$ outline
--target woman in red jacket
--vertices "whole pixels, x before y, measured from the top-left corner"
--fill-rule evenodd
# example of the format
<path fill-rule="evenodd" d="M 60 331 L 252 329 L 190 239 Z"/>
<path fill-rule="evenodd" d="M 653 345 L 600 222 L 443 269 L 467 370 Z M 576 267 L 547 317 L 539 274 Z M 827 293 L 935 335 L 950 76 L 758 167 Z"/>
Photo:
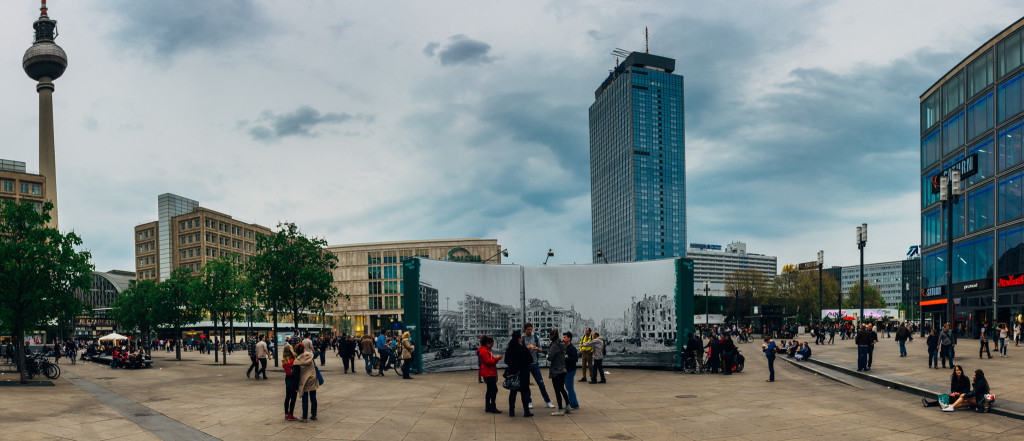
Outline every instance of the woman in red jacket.
<path fill-rule="evenodd" d="M 497 369 L 496 364 L 504 356 L 500 355 L 496 356 L 492 354 L 491 350 L 494 344 L 493 338 L 484 334 L 480 339 L 481 345 L 478 350 L 478 356 L 480 363 L 480 373 L 487 387 L 485 398 L 485 411 L 489 413 L 501 414 L 502 412 L 496 408 L 496 395 L 498 390 L 496 385 L 497 375 Z"/>

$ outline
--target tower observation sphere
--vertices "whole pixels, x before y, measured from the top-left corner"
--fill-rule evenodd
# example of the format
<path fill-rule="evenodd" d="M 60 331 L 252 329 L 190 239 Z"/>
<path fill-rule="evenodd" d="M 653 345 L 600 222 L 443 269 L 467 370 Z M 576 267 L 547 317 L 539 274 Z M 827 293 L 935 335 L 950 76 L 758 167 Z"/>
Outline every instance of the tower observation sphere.
<path fill-rule="evenodd" d="M 35 31 L 34 43 L 26 52 L 23 58 L 23 68 L 28 76 L 38 82 L 47 77 L 51 81 L 61 77 L 67 66 L 67 57 L 65 51 L 53 41 L 57 35 L 57 22 L 48 18 L 46 3 L 42 0 L 41 12 L 40 17 L 32 24 Z"/>

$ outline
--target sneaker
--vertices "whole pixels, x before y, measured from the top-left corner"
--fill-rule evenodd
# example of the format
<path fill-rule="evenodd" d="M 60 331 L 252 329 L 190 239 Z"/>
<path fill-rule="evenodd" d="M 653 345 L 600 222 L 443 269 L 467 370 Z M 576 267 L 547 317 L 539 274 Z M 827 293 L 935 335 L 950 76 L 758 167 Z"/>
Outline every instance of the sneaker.
<path fill-rule="evenodd" d="M 950 405 L 945 407 L 944 408 L 943 406 L 942 411 L 947 412 L 954 412 L 955 410 L 956 409 L 952 406 Z"/>
<path fill-rule="evenodd" d="M 290 414 L 289 414 L 285 416 L 285 420 L 290 421 L 295 421 L 299 419 Z"/>
<path fill-rule="evenodd" d="M 549 401 L 547 402 L 546 403 L 546 407 L 549 408 L 555 408 L 555 405 Z"/>
<path fill-rule="evenodd" d="M 317 420 L 317 417 L 315 416 L 313 416 L 309 419 L 315 421 Z"/>
<path fill-rule="evenodd" d="M 523 415 L 524 418 L 528 418 L 533 416 L 534 414 L 530 412 L 526 411 Z"/>
<path fill-rule="evenodd" d="M 565 415 L 565 411 L 562 409 L 560 408 L 556 411 L 551 413 L 552 416 L 563 416 Z"/>
<path fill-rule="evenodd" d="M 579 405 L 574 407 L 569 408 L 574 411 L 576 411 L 580 409 Z"/>
<path fill-rule="evenodd" d="M 531 402 L 529 403 L 528 404 L 528 409 L 532 409 L 533 407 L 533 403 Z"/>

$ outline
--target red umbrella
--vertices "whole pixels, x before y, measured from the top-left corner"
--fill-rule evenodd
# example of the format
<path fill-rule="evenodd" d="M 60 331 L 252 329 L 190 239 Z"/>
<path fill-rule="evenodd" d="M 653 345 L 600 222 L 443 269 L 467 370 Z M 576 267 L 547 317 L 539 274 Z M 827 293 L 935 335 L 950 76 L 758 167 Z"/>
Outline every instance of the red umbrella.
<path fill-rule="evenodd" d="M 855 318 L 850 316 L 847 316 L 842 319 L 844 320 L 849 320 L 851 321 L 856 320 Z"/>
<path fill-rule="evenodd" d="M 199 337 L 199 338 L 204 339 L 206 338 L 206 336 L 201 334 Z"/>

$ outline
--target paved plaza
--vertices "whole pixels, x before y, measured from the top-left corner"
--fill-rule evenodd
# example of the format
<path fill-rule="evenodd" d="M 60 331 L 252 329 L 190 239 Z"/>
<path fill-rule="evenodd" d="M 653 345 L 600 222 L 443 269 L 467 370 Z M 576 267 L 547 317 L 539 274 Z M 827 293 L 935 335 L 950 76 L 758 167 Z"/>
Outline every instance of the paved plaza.
<path fill-rule="evenodd" d="M 767 365 L 756 344 L 740 344 L 748 363 L 744 372 L 733 376 L 676 374 L 664 371 L 609 369 L 608 384 L 576 386 L 582 409 L 562 418 L 537 406 L 534 418 L 483 413 L 484 384 L 477 384 L 475 372 L 455 372 L 418 375 L 410 382 L 392 374 L 373 378 L 364 373 L 344 375 L 339 358 L 329 358 L 322 371 L 327 382 L 319 389 L 319 421 L 289 423 L 283 420 L 284 374 L 269 368 L 270 381 L 246 379 L 248 361 L 243 352 L 230 356 L 228 366 L 212 366 L 212 357 L 191 352 L 179 363 L 167 352 L 153 353 L 157 368 L 137 371 L 113 370 L 100 364 L 80 363 L 74 367 L 61 360 L 64 375 L 51 387 L 0 386 L 0 440 L 70 439 L 81 440 L 129 439 L 134 440 L 176 439 L 273 440 L 337 439 L 414 440 L 559 440 L 582 439 L 707 440 L 720 439 L 773 440 L 838 438 L 892 440 L 963 439 L 985 436 L 1016 436 L 1024 431 L 1024 420 L 967 411 L 948 413 L 920 406 L 919 397 L 866 382 L 845 385 L 778 361 L 776 383 L 767 383 Z M 916 375 L 911 366 L 925 361 L 916 339 L 908 359 L 897 359 L 892 340 L 881 342 L 873 371 L 906 364 L 906 375 Z M 1013 348 L 1010 359 L 985 360 L 985 366 L 1024 366 L 1024 348 Z M 994 393 L 1010 395 L 1021 389 L 997 374 L 990 376 Z M 816 352 L 841 354 L 853 342 L 837 342 L 837 346 Z M 499 390 L 498 407 L 507 411 L 507 391 Z M 935 383 L 949 372 L 936 371 Z M 885 355 L 887 344 L 893 347 L 892 356 Z"/>

